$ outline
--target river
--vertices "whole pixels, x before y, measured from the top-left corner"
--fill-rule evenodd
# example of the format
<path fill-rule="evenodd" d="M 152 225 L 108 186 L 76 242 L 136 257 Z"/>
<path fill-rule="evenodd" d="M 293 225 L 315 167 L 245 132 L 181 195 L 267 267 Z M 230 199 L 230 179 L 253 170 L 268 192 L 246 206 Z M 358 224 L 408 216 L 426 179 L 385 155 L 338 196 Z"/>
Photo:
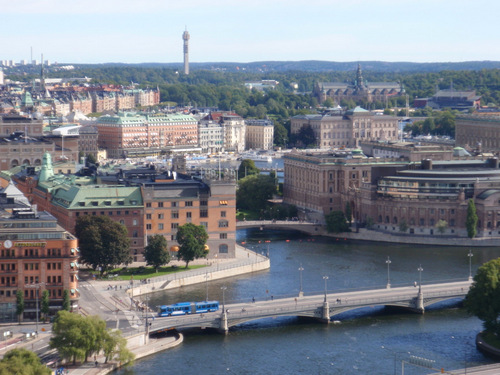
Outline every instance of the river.
<path fill-rule="evenodd" d="M 401 358 L 413 355 L 436 361 L 433 367 L 448 370 L 490 363 L 475 347 L 474 341 L 476 333 L 481 330 L 481 321 L 451 303 L 444 309 L 428 308 L 424 315 L 388 311 L 376 306 L 335 317 L 336 324 L 325 325 L 292 317 L 260 320 L 232 328 L 228 335 L 199 331 L 186 333 L 184 342 L 178 347 L 139 361 L 131 368 L 120 370 L 119 375 L 153 375 L 172 372 L 190 374 L 399 374 L 402 369 Z M 209 299 L 222 300 L 222 286 L 226 286 L 225 303 L 275 297 L 297 295 L 300 289 L 301 274 L 304 294 L 323 293 L 325 286 L 324 276 L 328 276 L 327 285 L 328 292 L 362 288 L 385 287 L 389 278 L 392 286 L 412 284 L 421 277 L 425 292 L 425 283 L 466 279 L 469 275 L 469 249 L 360 242 L 305 237 L 299 233 L 282 231 L 262 231 L 250 229 L 238 231 L 237 239 L 258 252 L 270 253 L 271 270 L 191 286 L 151 295 L 150 306 L 183 301 L 204 300 L 208 291 Z M 500 257 L 500 248 L 474 248 L 471 265 L 472 275 L 483 262 Z M 429 374 L 431 370 L 405 364 L 405 374 Z M 388 274 L 387 257 L 391 260 Z"/>

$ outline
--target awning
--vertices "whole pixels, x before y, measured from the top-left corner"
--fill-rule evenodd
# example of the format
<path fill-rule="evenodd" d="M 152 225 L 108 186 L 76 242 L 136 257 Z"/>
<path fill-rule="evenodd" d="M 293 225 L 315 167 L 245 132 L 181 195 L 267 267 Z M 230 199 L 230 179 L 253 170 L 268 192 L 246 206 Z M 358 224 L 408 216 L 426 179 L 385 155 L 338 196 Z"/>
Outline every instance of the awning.
<path fill-rule="evenodd" d="M 71 294 L 75 294 L 75 289 L 72 288 L 71 290 Z"/>
<path fill-rule="evenodd" d="M 173 246 L 169 249 L 174 252 L 178 252 L 179 251 L 179 247 L 177 246 Z"/>

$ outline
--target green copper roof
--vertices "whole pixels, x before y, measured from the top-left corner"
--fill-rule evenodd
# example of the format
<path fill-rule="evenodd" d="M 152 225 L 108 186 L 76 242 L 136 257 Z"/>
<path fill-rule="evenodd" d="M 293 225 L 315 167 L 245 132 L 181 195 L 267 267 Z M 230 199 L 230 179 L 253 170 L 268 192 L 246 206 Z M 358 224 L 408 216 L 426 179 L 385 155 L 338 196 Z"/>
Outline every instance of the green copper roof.
<path fill-rule="evenodd" d="M 90 185 L 92 186 L 74 186 L 67 188 L 60 187 L 53 195 L 53 203 L 64 207 L 68 209 L 85 209 L 124 208 L 143 207 L 143 202 L 140 187 L 110 186 Z"/>

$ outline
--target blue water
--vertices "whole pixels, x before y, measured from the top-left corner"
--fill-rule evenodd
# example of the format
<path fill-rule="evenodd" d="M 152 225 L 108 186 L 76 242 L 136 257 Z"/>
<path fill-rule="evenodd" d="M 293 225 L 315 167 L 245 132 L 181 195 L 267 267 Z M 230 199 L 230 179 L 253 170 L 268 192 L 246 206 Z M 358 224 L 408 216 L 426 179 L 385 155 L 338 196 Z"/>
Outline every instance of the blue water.
<path fill-rule="evenodd" d="M 401 374 L 402 358 L 414 355 L 436 361 L 435 368 L 448 370 L 489 363 L 488 359 L 476 350 L 474 343 L 475 336 L 481 329 L 481 321 L 465 312 L 453 302 L 447 309 L 428 309 L 424 315 L 405 313 L 390 313 L 377 306 L 343 315 L 339 324 L 324 325 L 291 317 L 250 322 L 231 329 L 228 335 L 199 331 L 185 333 L 185 342 L 176 348 L 139 361 L 131 369 L 121 370 L 118 374 L 138 374 L 145 375 L 172 372 L 215 374 L 229 373 L 242 374 Z M 324 289 L 323 275 L 329 276 L 327 287 L 329 291 L 368 287 L 385 287 L 387 280 L 387 255 L 391 258 L 390 277 L 392 286 L 412 284 L 419 276 L 417 269 L 422 264 L 422 283 L 460 279 L 465 280 L 469 274 L 469 249 L 460 248 L 416 246 L 354 242 L 307 238 L 297 233 L 253 230 L 238 231 L 238 241 L 244 241 L 259 252 L 270 252 L 271 270 L 220 280 L 208 283 L 209 299 L 222 299 L 221 286 L 226 286 L 225 297 L 226 303 L 284 295 L 297 294 L 300 288 L 299 266 L 303 267 L 303 288 L 306 293 L 321 293 Z M 202 300 L 206 297 L 207 283 L 152 295 L 150 305 L 190 300 Z M 500 250 L 492 248 L 473 249 L 472 273 L 484 262 L 499 256 Z M 431 370 L 405 364 L 405 374 L 429 374 Z"/>

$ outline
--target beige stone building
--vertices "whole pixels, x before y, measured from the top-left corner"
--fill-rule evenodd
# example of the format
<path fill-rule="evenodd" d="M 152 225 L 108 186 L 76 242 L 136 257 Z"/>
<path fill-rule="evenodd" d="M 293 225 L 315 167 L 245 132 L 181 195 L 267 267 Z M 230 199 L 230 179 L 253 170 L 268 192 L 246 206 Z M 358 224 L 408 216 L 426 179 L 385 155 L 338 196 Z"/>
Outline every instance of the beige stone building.
<path fill-rule="evenodd" d="M 249 149 L 270 150 L 273 148 L 274 134 L 274 125 L 272 121 L 268 120 L 245 120 L 246 128 L 246 148 Z"/>
<path fill-rule="evenodd" d="M 455 131 L 456 145 L 459 146 L 484 152 L 492 152 L 497 153 L 500 149 L 500 116 L 484 115 L 461 115 L 456 116 L 455 125 Z"/>
<path fill-rule="evenodd" d="M 314 133 L 319 148 L 325 149 L 347 147 L 357 147 L 360 141 L 369 141 L 382 140 L 389 141 L 398 139 L 398 119 L 392 116 L 378 115 L 358 107 L 354 109 L 347 111 L 342 115 L 300 115 L 291 118 L 291 134 L 298 134 L 303 126 L 310 126 Z"/>

